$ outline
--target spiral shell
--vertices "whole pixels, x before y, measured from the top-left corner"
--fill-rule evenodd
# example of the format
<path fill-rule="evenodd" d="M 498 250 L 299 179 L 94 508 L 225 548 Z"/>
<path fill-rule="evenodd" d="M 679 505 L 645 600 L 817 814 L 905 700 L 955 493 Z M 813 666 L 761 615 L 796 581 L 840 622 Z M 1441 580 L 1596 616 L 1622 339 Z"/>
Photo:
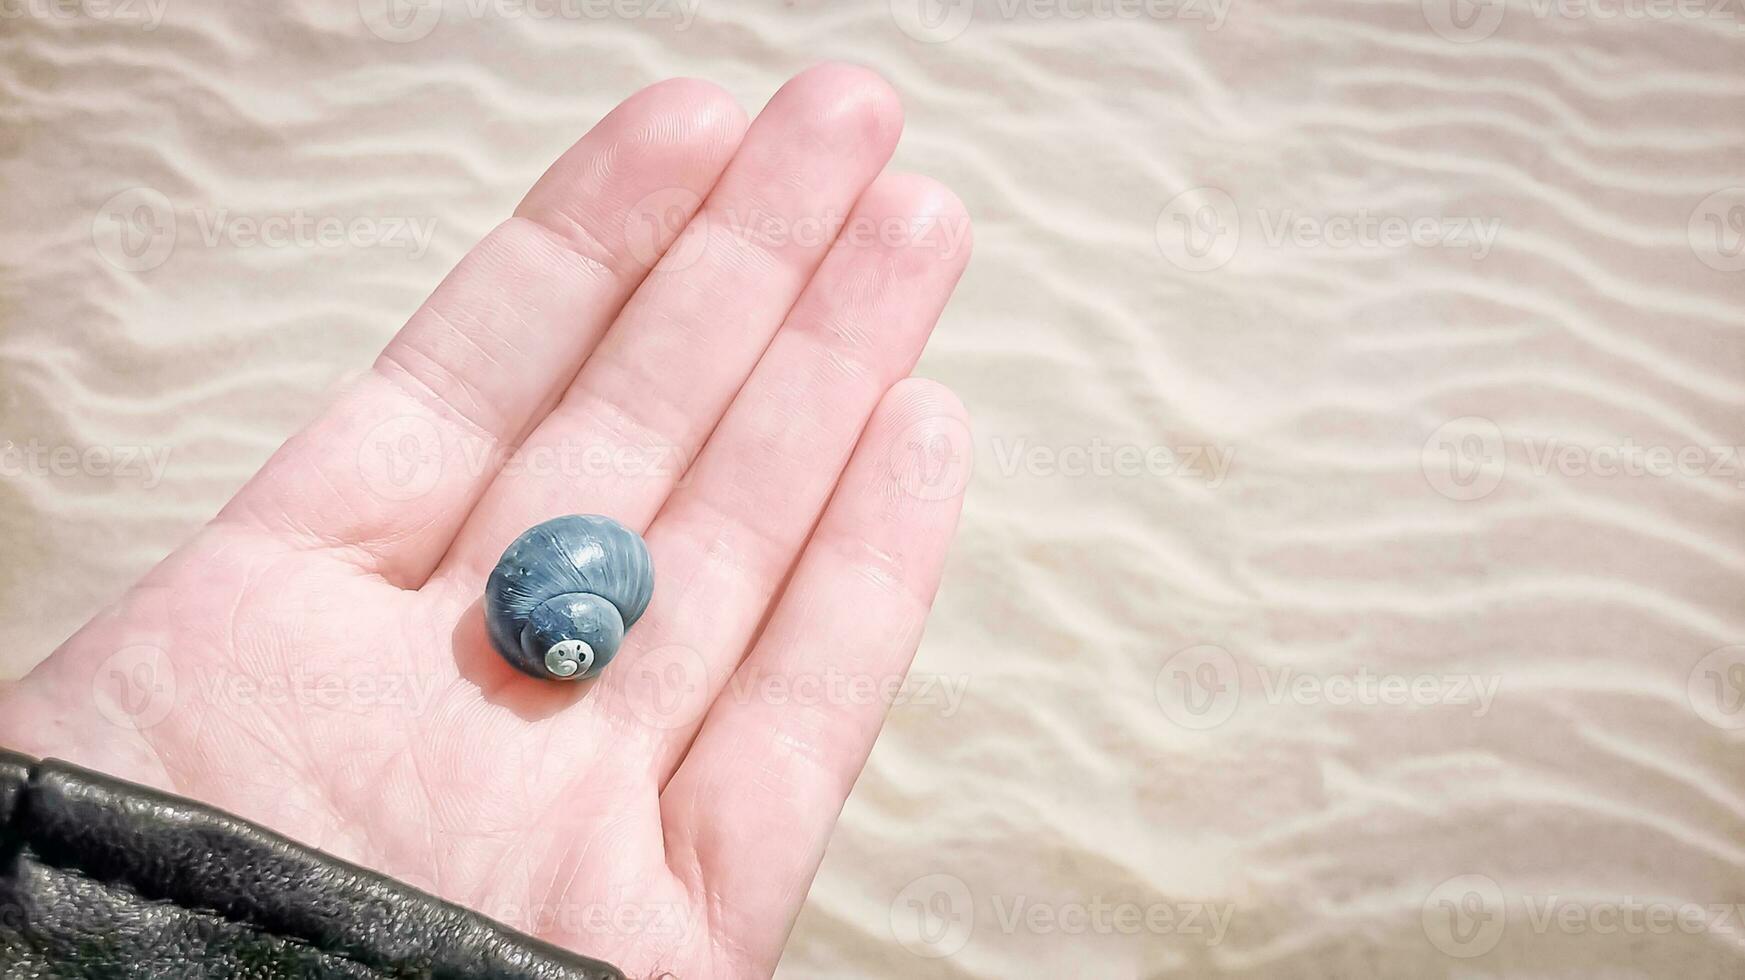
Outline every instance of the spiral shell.
<path fill-rule="evenodd" d="M 548 520 L 525 531 L 506 549 L 487 581 L 483 606 L 487 631 L 496 651 L 520 671 L 544 679 L 576 680 L 597 675 L 615 655 L 627 630 L 642 616 L 653 594 L 653 566 L 642 537 L 612 519 L 597 515 L 569 515 Z"/>

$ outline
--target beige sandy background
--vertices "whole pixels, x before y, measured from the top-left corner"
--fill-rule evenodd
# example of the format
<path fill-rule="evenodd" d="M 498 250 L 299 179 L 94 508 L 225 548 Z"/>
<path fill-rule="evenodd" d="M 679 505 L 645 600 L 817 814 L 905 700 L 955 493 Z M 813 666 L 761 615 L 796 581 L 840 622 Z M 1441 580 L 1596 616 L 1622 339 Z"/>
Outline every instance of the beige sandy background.
<path fill-rule="evenodd" d="M 1362 2 L 760 3 L 561 0 L 331 3 L 7 0 L 0 12 L 0 665 L 20 673 L 199 524 L 384 341 L 463 251 L 502 216 L 551 158 L 635 87 L 677 73 L 716 79 L 755 110 L 790 73 L 824 57 L 872 64 L 906 97 L 909 123 L 896 165 L 944 177 L 977 218 L 977 256 L 919 370 L 956 387 L 978 421 L 976 466 L 961 538 L 916 670 L 856 791 L 780 970 L 783 977 L 1723 977 L 1745 970 L 1745 458 L 1745 259 L 1745 13 L 1737 2 Z M 356 227 L 341 241 L 262 245 L 236 229 L 298 217 Z"/>

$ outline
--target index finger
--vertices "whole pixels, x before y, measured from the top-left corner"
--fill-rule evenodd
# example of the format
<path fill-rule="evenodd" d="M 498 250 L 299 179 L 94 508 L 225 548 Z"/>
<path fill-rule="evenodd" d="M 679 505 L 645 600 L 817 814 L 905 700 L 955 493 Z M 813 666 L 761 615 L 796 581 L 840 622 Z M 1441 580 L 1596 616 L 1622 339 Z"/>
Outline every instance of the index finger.
<path fill-rule="evenodd" d="M 747 117 L 726 93 L 709 83 L 684 79 L 657 83 L 626 100 L 560 158 L 535 185 L 517 211 L 469 252 L 390 343 L 370 371 L 351 385 L 315 422 L 289 440 L 221 513 L 220 520 L 250 525 L 306 547 L 328 549 L 404 587 L 421 586 L 512 446 L 553 404 L 646 273 L 682 230 L 693 202 L 707 195 L 737 147 Z"/>

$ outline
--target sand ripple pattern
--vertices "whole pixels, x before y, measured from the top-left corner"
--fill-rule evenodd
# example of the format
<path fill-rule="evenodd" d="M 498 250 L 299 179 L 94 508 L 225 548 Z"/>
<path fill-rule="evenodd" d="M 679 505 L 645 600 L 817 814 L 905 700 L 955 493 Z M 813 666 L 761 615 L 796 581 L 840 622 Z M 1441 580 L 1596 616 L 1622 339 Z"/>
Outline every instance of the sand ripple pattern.
<path fill-rule="evenodd" d="M 1064 2 L 652 3 L 641 17 L 588 17 L 582 5 L 449 0 L 432 22 L 418 3 L 297 5 L 133 0 L 133 21 L 20 1 L 0 23 L 0 339 L 2 648 L 16 670 L 35 660 L 201 522 L 380 344 L 558 151 L 635 86 L 681 72 L 719 79 L 755 108 L 784 76 L 823 56 L 875 64 L 905 93 L 910 128 L 897 165 L 944 176 L 977 216 L 977 258 L 921 370 L 956 386 L 977 419 L 977 467 L 962 537 L 906 702 L 896 707 L 794 935 L 782 977 L 1723 977 L 1745 971 L 1745 603 L 1745 76 L 1745 16 L 1739 5 L 1526 0 Z M 375 221 L 376 239 L 269 246 L 237 240 L 237 223 L 301 217 Z M 56 448 L 111 455 L 57 472 Z"/>

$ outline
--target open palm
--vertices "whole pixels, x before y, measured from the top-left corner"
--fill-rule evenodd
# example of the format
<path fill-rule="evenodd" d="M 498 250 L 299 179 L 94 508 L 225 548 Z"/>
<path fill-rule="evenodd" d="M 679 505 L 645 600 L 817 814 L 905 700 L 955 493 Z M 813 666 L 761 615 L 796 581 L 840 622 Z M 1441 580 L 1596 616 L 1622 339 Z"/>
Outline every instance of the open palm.
<path fill-rule="evenodd" d="M 771 973 L 840 810 L 915 649 L 951 534 L 971 454 L 962 409 L 944 388 L 906 377 L 968 257 L 964 213 L 950 193 L 925 178 L 880 175 L 900 131 L 900 109 L 888 85 L 862 69 L 825 64 L 791 80 L 752 125 L 721 89 L 688 79 L 660 83 L 628 99 L 550 168 L 515 212 L 464 258 L 367 372 L 278 453 L 207 527 L 0 699 L 0 742 L 203 800 L 639 975 L 753 976 Z M 644 533 L 657 567 L 654 601 L 611 667 L 594 682 L 545 683 L 515 673 L 488 648 L 477 598 L 501 549 L 527 526 L 557 514 L 603 512 Z"/>

